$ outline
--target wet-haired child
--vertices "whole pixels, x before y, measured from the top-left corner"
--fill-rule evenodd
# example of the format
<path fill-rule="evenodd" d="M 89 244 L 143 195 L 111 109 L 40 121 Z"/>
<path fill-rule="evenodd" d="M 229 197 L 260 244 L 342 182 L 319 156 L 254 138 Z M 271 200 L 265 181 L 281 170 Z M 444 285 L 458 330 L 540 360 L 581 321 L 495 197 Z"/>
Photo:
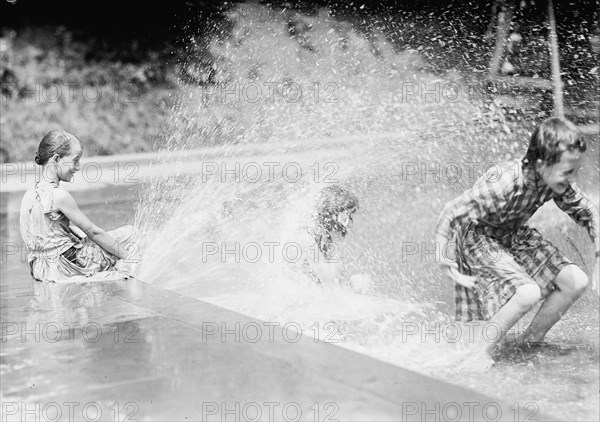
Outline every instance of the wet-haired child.
<path fill-rule="evenodd" d="M 356 196 L 348 189 L 338 185 L 332 185 L 320 190 L 311 218 L 311 224 L 306 229 L 310 239 L 306 253 L 308 258 L 304 262 L 307 271 L 317 284 L 334 285 L 340 285 L 341 265 L 339 258 L 340 246 L 348 231 L 353 225 L 353 216 L 359 207 L 359 202 Z M 347 283 L 357 291 L 367 291 L 371 286 L 372 282 L 367 275 L 358 274 L 351 276 Z"/>
<path fill-rule="evenodd" d="M 136 250 L 130 242 L 133 234 L 133 226 L 125 226 L 108 232 L 97 226 L 80 210 L 71 194 L 60 186 L 60 182 L 70 182 L 80 166 L 79 162 L 83 152 L 81 143 L 73 134 L 60 130 L 52 130 L 43 137 L 35 155 L 35 162 L 42 167 L 40 176 L 26 192 L 21 203 L 20 216 L 20 230 L 27 252 L 27 257 L 33 278 L 38 281 L 59 283 L 90 280 L 91 275 L 101 279 L 109 276 L 114 278 L 124 274 L 114 271 L 118 260 L 128 258 Z M 118 268 L 124 261 L 120 261 Z"/>
<path fill-rule="evenodd" d="M 533 346 L 541 345 L 546 334 L 584 292 L 588 283 L 588 276 L 548 240 L 544 239 L 539 231 L 527 225 L 528 220 L 545 203 L 551 200 L 577 223 L 586 228 L 595 246 L 595 262 L 592 279 L 597 293 L 600 249 L 598 212 L 584 192 L 579 189 L 573 181 L 580 167 L 586 144 L 575 125 L 564 118 L 552 117 L 542 122 L 532 135 L 527 153 L 523 159 L 503 163 L 477 180 L 473 187 L 445 205 L 439 218 L 436 230 L 436 241 L 443 251 L 453 251 L 442 254 L 441 267 L 443 273 L 455 282 L 455 318 L 460 321 L 484 321 L 486 335 L 480 335 L 473 350 L 491 352 L 495 344 L 529 311 L 542 299 L 542 305 L 529 326 L 519 338 L 518 343 Z"/>

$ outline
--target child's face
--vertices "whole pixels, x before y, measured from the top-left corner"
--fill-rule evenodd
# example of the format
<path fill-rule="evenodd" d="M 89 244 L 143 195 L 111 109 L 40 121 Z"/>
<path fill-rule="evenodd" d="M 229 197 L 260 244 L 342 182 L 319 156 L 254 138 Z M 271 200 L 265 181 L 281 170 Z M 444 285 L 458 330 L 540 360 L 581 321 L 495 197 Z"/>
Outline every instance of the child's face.
<path fill-rule="evenodd" d="M 543 164 L 540 171 L 540 175 L 545 184 L 558 194 L 562 194 L 573 181 L 577 173 L 581 166 L 582 157 L 580 153 L 575 151 L 575 152 L 566 151 L 561 154 L 560 162 L 547 166 Z"/>
<path fill-rule="evenodd" d="M 70 182 L 72 179 L 74 174 L 79 170 L 80 166 L 79 160 L 83 152 L 81 146 L 77 144 L 73 144 L 71 148 L 70 154 L 59 159 L 58 158 L 57 167 L 57 173 L 60 181 Z"/>
<path fill-rule="evenodd" d="M 353 224 L 352 213 L 347 211 L 343 211 L 337 215 L 337 221 L 347 229 L 351 228 Z"/>

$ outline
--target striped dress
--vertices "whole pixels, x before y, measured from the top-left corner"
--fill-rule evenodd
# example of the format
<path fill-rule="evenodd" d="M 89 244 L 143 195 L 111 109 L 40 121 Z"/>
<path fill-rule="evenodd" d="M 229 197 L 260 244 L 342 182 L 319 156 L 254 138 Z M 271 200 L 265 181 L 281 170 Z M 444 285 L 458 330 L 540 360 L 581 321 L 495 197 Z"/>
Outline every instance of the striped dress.
<path fill-rule="evenodd" d="M 54 209 L 54 193 L 58 183 L 43 180 L 35 183 L 31 188 L 26 191 L 21 204 L 20 215 L 20 229 L 32 277 L 37 281 L 57 283 L 67 283 L 109 280 L 126 278 L 126 275 L 114 270 L 118 259 L 87 238 L 80 239 L 69 229 L 70 221 L 62 212 Z M 127 225 L 107 232 L 115 241 L 126 245 L 132 241 L 134 232 L 133 227 Z"/>
<path fill-rule="evenodd" d="M 477 180 L 473 187 L 445 205 L 437 223 L 436 234 L 446 239 L 450 246 L 454 246 L 455 258 L 461 273 L 478 277 L 476 287 L 471 289 L 455 283 L 455 318 L 461 321 L 488 320 L 512 297 L 519 286 L 534 282 L 540 287 L 543 299 L 556 287 L 553 281 L 560 271 L 571 263 L 556 246 L 542 237 L 539 231 L 526 224 L 532 215 L 546 202 L 552 200 L 578 224 L 585 227 L 593 241 L 598 235 L 599 223 L 596 210 L 589 198 L 573 183 L 561 194 L 557 194 L 539 180 L 538 176 L 518 159 L 494 166 Z"/>

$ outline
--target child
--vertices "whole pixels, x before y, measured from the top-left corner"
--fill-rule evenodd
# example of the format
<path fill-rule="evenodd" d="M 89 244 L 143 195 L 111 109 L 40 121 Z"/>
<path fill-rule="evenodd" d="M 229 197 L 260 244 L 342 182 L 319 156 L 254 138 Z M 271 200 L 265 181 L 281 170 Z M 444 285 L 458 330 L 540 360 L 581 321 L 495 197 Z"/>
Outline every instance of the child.
<path fill-rule="evenodd" d="M 26 249 L 32 277 L 38 281 L 51 282 L 90 281 L 75 276 L 89 277 L 96 274 L 101 278 L 105 271 L 114 269 L 118 259 L 126 258 L 130 253 L 124 248 L 132 236 L 133 228 L 129 225 L 110 232 L 105 231 L 90 221 L 80 210 L 70 193 L 59 186 L 61 181 L 70 182 L 75 172 L 79 171 L 79 161 L 83 151 L 80 141 L 73 135 L 64 131 L 54 130 L 47 133 L 40 142 L 34 161 L 42 167 L 41 178 L 26 192 L 22 201 L 20 213 L 20 230 Z"/>
<path fill-rule="evenodd" d="M 359 205 L 356 196 L 348 190 L 337 185 L 333 185 L 325 188 L 320 193 L 312 217 L 313 226 L 308 228 L 308 232 L 312 237 L 319 251 L 324 258 L 330 258 L 335 252 L 335 240 L 341 240 L 346 236 L 348 229 L 352 227 L 353 221 L 353 215 L 358 209 Z"/>
<path fill-rule="evenodd" d="M 307 256 L 304 262 L 306 269 L 317 284 L 331 285 L 340 283 L 341 272 L 339 259 L 340 255 L 339 246 L 353 224 L 353 214 L 358 210 L 359 202 L 355 195 L 347 189 L 337 185 L 324 188 L 319 195 L 311 219 L 312 224 L 305 229 L 309 235 Z M 365 291 L 370 288 L 372 283 L 369 277 L 365 275 L 353 275 L 349 281 L 352 287 L 359 291 Z"/>
<path fill-rule="evenodd" d="M 446 204 L 439 218 L 436 230 L 436 241 L 443 251 L 453 250 L 450 254 L 442 252 L 441 265 L 443 273 L 455 281 L 456 319 L 464 321 L 488 320 L 495 330 L 487 330 L 486 343 L 481 338 L 476 349 L 490 352 L 503 335 L 541 299 L 543 303 L 530 325 L 518 340 L 520 344 L 539 345 L 548 331 L 583 293 L 588 283 L 587 275 L 569 260 L 550 242 L 542 237 L 540 233 L 526 224 L 529 219 L 545 202 L 552 200 L 577 223 L 586 228 L 595 246 L 595 262 L 593 280 L 597 293 L 600 248 L 598 212 L 586 195 L 572 182 L 581 164 L 582 154 L 587 148 L 575 125 L 563 118 L 553 117 L 546 120 L 534 131 L 525 157 L 521 160 L 501 164 L 478 180 L 472 188 Z"/>

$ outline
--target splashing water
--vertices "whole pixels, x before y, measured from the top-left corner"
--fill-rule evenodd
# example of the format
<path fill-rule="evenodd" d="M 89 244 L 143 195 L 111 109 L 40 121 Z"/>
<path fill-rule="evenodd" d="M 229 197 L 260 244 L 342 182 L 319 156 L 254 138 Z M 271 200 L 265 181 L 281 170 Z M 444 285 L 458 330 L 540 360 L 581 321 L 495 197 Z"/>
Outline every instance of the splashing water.
<path fill-rule="evenodd" d="M 488 163 L 487 133 L 473 117 L 482 114 L 478 104 L 468 94 L 466 82 L 455 75 L 440 77 L 421 71 L 423 62 L 415 52 L 397 52 L 381 33 L 374 31 L 369 38 L 356 31 L 350 23 L 332 19 L 327 9 L 309 16 L 287 9 L 275 10 L 254 3 L 229 9 L 228 18 L 233 24 L 230 33 L 213 36 L 206 54 L 212 58 L 212 65 L 203 79 L 211 79 L 211 85 L 181 87 L 183 93 L 170 118 L 170 133 L 163 146 L 164 157 L 160 165 L 181 169 L 180 175 L 156 178 L 146 185 L 135 217 L 144 257 L 137 276 L 145 281 L 264 320 L 298 324 L 303 331 L 320 337 L 332 334 L 327 329 L 317 333 L 312 327 L 333 324 L 338 344 L 392 363 L 438 376 L 464 353 L 460 347 L 443 337 L 424 342 L 422 335 L 407 336 L 407 327 L 429 327 L 450 322 L 451 287 L 439 276 L 433 250 L 433 229 L 442 205 L 474 182 L 484 168 L 460 168 L 463 162 Z M 361 204 L 352 229 L 338 251 L 345 280 L 354 274 L 366 274 L 374 280 L 374 287 L 361 295 L 347 285 L 319 287 L 312 283 L 295 258 L 295 246 L 302 245 L 318 191 L 334 183 L 346 186 L 357 195 Z M 515 142 L 498 160 L 510 159 L 518 146 Z"/>
<path fill-rule="evenodd" d="M 405 364 L 420 340 L 415 337 L 413 346 L 394 344 L 406 321 L 444 321 L 448 318 L 433 305 L 441 297 L 432 262 L 398 262 L 404 243 L 429 242 L 441 199 L 430 202 L 441 186 L 406 177 L 406 163 L 419 163 L 448 149 L 449 142 L 441 142 L 442 127 L 448 134 L 474 107 L 463 97 L 450 106 L 439 101 L 422 101 L 421 96 L 405 94 L 426 84 L 438 90 L 445 81 L 419 70 L 422 63 L 416 54 L 395 52 L 383 36 L 367 39 L 345 23 L 332 20 L 327 9 L 311 16 L 252 4 L 236 6 L 227 15 L 235 24 L 229 38 L 212 40 L 209 50 L 215 64 L 213 86 L 187 87 L 171 118 L 172 132 L 165 144 L 163 165 L 184 166 L 186 160 L 168 153 L 187 150 L 198 158 L 196 171 L 167 178 L 157 178 L 146 187 L 136 218 L 145 254 L 138 275 L 143 280 L 265 320 L 296 323 L 305 330 L 316 324 L 335 323 L 340 344 L 372 354 L 379 343 L 379 357 Z M 316 287 L 295 260 L 296 245 L 301 245 L 318 190 L 333 183 L 348 186 L 360 199 L 360 208 L 354 226 L 338 251 L 346 279 L 353 274 L 368 274 L 376 284 L 368 294 L 357 294 L 350 286 Z M 420 361 L 410 360 L 422 370 L 431 355 Z"/>

